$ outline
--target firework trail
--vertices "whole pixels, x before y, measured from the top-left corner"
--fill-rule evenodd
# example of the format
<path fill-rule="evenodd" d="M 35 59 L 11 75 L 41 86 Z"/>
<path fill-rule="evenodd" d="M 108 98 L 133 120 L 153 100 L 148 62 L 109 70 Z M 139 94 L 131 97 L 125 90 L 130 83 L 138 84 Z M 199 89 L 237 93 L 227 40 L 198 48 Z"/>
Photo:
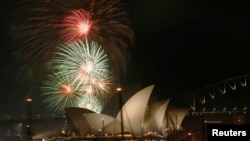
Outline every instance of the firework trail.
<path fill-rule="evenodd" d="M 30 63 L 34 70 L 42 74 L 46 69 L 44 65 L 51 57 L 53 52 L 57 52 L 55 47 L 67 41 L 80 40 L 85 40 L 86 38 L 97 42 L 102 45 L 108 56 L 115 74 L 118 75 L 126 73 L 126 68 L 130 59 L 130 49 L 133 45 L 134 39 L 134 35 L 128 15 L 125 4 L 119 0 L 44 0 L 23 0 L 18 4 L 18 8 L 14 11 L 13 18 L 14 18 L 13 27 L 11 31 L 14 41 L 13 40 L 14 46 L 17 50 L 16 54 L 22 59 Z"/>
<path fill-rule="evenodd" d="M 67 42 L 58 46 L 58 50 L 55 53 L 47 63 L 50 69 L 49 71 L 53 75 L 49 75 L 47 79 L 45 79 L 44 84 L 42 88 L 43 93 L 42 96 L 46 95 L 45 103 L 52 103 L 47 105 L 52 109 L 62 109 L 69 106 L 74 107 L 79 107 L 79 101 L 84 101 L 84 98 L 89 97 L 88 101 L 92 100 L 95 97 L 104 102 L 108 100 L 111 95 L 110 91 L 112 87 L 113 81 L 113 74 L 109 67 L 109 61 L 105 52 L 102 47 L 95 42 L 88 42 L 86 39 L 85 42 L 79 40 L 77 41 Z M 101 108 L 98 110 L 93 110 L 98 112 Z M 57 104 L 54 104 L 55 99 Z"/>

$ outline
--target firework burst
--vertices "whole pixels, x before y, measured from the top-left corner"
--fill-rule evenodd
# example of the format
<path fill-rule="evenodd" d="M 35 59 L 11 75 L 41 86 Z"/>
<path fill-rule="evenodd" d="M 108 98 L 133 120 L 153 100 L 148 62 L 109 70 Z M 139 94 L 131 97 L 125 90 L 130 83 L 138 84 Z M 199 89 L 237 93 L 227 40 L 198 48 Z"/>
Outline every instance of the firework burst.
<path fill-rule="evenodd" d="M 111 61 L 114 72 L 118 75 L 126 72 L 127 65 L 130 59 L 129 54 L 129 48 L 133 46 L 134 38 L 134 33 L 131 27 L 131 24 L 128 18 L 127 10 L 125 12 L 125 4 L 119 0 L 41 0 L 22 0 L 18 6 L 17 10 L 14 13 L 14 18 L 12 34 L 14 38 L 15 47 L 17 47 L 17 54 L 23 59 L 29 62 L 35 71 L 42 72 L 46 69 L 44 65 L 51 57 L 53 53 L 57 51 L 55 47 L 69 40 L 71 41 L 80 39 L 83 40 L 86 38 L 97 42 L 102 45 Z"/>
<path fill-rule="evenodd" d="M 47 64 L 51 70 L 59 68 L 63 68 L 66 69 L 68 74 L 74 76 L 74 80 L 73 80 L 77 87 L 81 89 L 81 91 L 89 95 L 94 94 L 98 94 L 99 90 L 108 92 L 108 86 L 112 84 L 113 80 L 113 73 L 110 68 L 109 61 L 107 55 L 100 45 L 93 41 L 89 43 L 86 39 L 85 42 L 79 41 L 67 42 L 58 46 L 58 50 Z"/>
<path fill-rule="evenodd" d="M 80 40 L 85 40 L 87 37 L 90 31 L 91 30 L 95 30 L 94 21 L 91 21 L 90 13 L 89 12 L 82 9 L 78 10 L 71 11 L 70 14 L 63 19 L 62 24 L 61 24 L 58 26 L 62 28 L 61 33 L 62 38 L 66 41 L 72 41 L 82 39 Z"/>
<path fill-rule="evenodd" d="M 73 76 L 68 75 L 65 70 L 61 69 L 59 70 L 57 70 L 53 73 L 47 76 L 43 83 L 43 86 L 41 87 L 42 95 L 44 98 L 43 103 L 45 103 L 47 108 L 54 112 L 59 113 L 63 113 L 65 107 L 76 107 L 78 106 L 78 102 L 81 98 L 82 100 L 82 95 L 76 90 L 73 81 Z"/>
<path fill-rule="evenodd" d="M 79 101 L 84 101 L 88 96 L 88 101 L 92 100 L 92 105 L 93 103 L 92 98 L 98 98 L 98 100 L 105 102 L 111 95 L 110 91 L 113 83 L 113 79 L 112 72 L 109 67 L 109 61 L 106 54 L 100 45 L 93 41 L 89 43 L 86 39 L 85 42 L 80 41 L 67 42 L 58 46 L 58 49 L 47 64 L 50 72 L 52 73 L 52 77 L 50 74 L 44 82 L 44 86 L 42 88 L 44 94 L 41 94 L 47 96 L 44 103 L 49 103 L 48 106 L 57 111 L 66 107 L 79 107 Z M 98 111 L 96 107 L 94 111 Z M 98 108 L 99 110 L 102 108 Z"/>
<path fill-rule="evenodd" d="M 83 95 L 84 97 L 79 101 L 78 102 L 78 107 L 88 109 L 92 111 L 97 113 L 101 113 L 102 109 L 103 111 L 104 103 L 96 96 L 91 96 Z"/>

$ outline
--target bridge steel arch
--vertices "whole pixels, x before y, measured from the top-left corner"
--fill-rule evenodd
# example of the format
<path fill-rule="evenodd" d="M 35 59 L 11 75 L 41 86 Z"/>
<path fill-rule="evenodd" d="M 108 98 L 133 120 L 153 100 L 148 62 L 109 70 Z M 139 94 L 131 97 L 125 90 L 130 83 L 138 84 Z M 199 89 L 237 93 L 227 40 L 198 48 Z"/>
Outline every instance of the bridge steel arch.
<path fill-rule="evenodd" d="M 182 100 L 190 109 L 189 117 L 190 116 L 215 117 L 221 116 L 219 119 L 223 116 L 229 118 L 227 117 L 232 117 L 230 122 L 238 124 L 245 123 L 249 122 L 249 118 L 249 114 L 250 102 L 250 74 L 246 74 L 244 75 L 238 76 L 226 79 L 207 86 L 187 94 L 183 98 L 182 96 Z M 203 119 L 205 123 L 206 119 Z M 217 121 L 216 119 L 212 121 Z"/>

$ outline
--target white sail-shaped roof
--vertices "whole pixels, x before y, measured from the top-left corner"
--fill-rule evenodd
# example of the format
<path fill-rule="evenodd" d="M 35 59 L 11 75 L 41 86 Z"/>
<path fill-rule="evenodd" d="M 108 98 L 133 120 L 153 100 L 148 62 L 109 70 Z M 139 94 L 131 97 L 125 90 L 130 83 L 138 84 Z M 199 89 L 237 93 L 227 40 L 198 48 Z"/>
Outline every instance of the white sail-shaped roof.
<path fill-rule="evenodd" d="M 97 129 L 101 129 L 114 120 L 114 117 L 112 117 L 108 115 L 103 114 L 91 113 L 85 113 L 87 114 L 83 114 L 84 119 L 86 119 L 86 120 L 90 126 L 95 128 Z"/>
<path fill-rule="evenodd" d="M 64 109 L 68 118 L 72 123 L 78 131 L 81 136 L 85 136 L 88 131 L 89 127 L 90 129 L 88 122 L 83 118 L 83 114 L 88 113 L 92 113 L 94 112 L 87 109 L 74 107 L 69 107 L 71 108 L 66 108 Z"/>
<path fill-rule="evenodd" d="M 114 119 L 114 120 L 105 126 L 105 132 L 107 133 L 111 133 L 115 135 L 116 134 L 122 133 L 121 132 L 121 122 L 116 119 Z M 130 130 L 125 124 L 123 127 L 124 131 L 130 131 Z"/>
<path fill-rule="evenodd" d="M 162 126 L 163 121 L 166 114 L 167 106 L 168 108 L 169 99 L 165 100 L 164 100 L 157 102 L 156 102 L 150 105 L 148 105 L 145 116 L 145 119 L 143 127 L 144 128 L 144 132 L 151 131 L 161 131 L 163 127 Z"/>
<path fill-rule="evenodd" d="M 130 130 L 129 132 L 134 135 L 137 136 L 141 135 L 142 131 L 142 125 L 144 120 L 144 116 L 148 102 L 149 99 L 151 94 L 154 87 L 154 85 L 151 85 L 141 90 L 134 95 L 124 104 L 122 108 L 123 116 L 123 125 L 127 126 Z M 116 117 L 116 118 L 119 122 L 121 118 L 121 112 L 120 110 Z"/>
<path fill-rule="evenodd" d="M 170 128 L 179 129 L 180 126 L 183 120 L 189 111 L 189 109 L 187 108 L 177 108 L 179 109 L 175 109 L 169 110 L 167 111 L 167 115 L 164 122 L 164 127 L 166 128 Z"/>
<path fill-rule="evenodd" d="M 116 91 L 115 95 L 114 93 L 113 95 L 105 105 L 102 112 L 100 113 L 104 114 L 109 115 L 113 117 L 117 117 L 116 116 L 120 110 L 121 109 L 119 105 L 119 96 Z M 141 84 L 139 83 L 135 83 L 131 85 L 123 90 L 122 91 L 122 95 L 121 95 L 123 102 L 125 102 L 131 98 L 134 94 L 140 90 L 141 90 Z"/>

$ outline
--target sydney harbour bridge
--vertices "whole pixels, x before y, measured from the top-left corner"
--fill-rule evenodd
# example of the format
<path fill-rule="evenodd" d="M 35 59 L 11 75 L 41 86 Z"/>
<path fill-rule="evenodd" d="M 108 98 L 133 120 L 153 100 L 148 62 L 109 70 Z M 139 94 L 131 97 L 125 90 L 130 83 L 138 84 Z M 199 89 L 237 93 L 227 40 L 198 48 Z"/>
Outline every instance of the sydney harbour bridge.
<path fill-rule="evenodd" d="M 250 74 L 245 74 L 247 75 L 243 75 L 230 78 L 220 81 L 210 85 L 204 87 L 192 92 L 185 95 L 182 99 L 186 105 L 190 108 L 190 114 L 193 115 L 201 115 L 230 114 L 247 114 L 249 106 L 250 94 Z"/>
<path fill-rule="evenodd" d="M 250 98 L 250 74 L 243 75 L 230 78 L 211 84 L 187 94 L 180 99 L 181 103 L 185 103 L 185 106 L 189 107 L 190 111 L 186 117 L 182 124 L 188 129 L 193 131 L 193 135 L 196 135 L 195 140 L 206 140 L 206 126 L 209 124 L 221 124 L 238 125 L 249 124 L 250 122 L 249 112 L 250 102 L 249 104 Z"/>

